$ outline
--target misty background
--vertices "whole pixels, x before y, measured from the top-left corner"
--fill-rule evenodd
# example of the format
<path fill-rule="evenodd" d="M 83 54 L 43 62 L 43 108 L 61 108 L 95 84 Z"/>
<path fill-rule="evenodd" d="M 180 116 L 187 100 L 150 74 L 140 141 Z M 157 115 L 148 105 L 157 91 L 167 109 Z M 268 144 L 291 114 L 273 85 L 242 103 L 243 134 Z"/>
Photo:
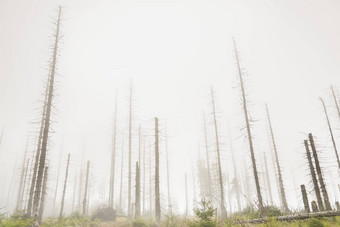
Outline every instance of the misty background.
<path fill-rule="evenodd" d="M 9 211 L 14 210 L 22 161 L 27 139 L 29 155 L 34 152 L 44 91 L 44 82 L 47 76 L 57 7 L 63 5 L 63 18 L 61 30 L 63 37 L 60 47 L 52 124 L 53 132 L 49 140 L 48 159 L 50 166 L 48 198 L 53 198 L 60 155 L 62 151 L 61 178 L 62 183 L 68 153 L 72 154 L 69 180 L 71 187 L 66 194 L 66 200 L 72 201 L 73 181 L 87 160 L 91 160 L 90 206 L 106 203 L 108 197 L 115 97 L 117 91 L 118 109 L 117 167 L 116 193 L 119 186 L 120 153 L 123 138 L 126 134 L 128 122 L 128 103 L 130 79 L 133 85 L 133 155 L 138 153 L 138 125 L 142 126 L 142 133 L 146 138 L 146 147 L 153 142 L 153 120 L 154 116 L 160 117 L 161 143 L 161 163 L 165 163 L 165 131 L 167 131 L 170 168 L 171 198 L 181 213 L 185 206 L 184 173 L 188 174 L 189 191 L 193 190 L 192 168 L 196 169 L 200 149 L 203 155 L 204 144 L 202 111 L 207 114 L 207 121 L 212 125 L 210 91 L 211 85 L 215 91 L 220 138 L 222 144 L 221 159 L 224 173 L 232 173 L 228 127 L 231 131 L 237 162 L 241 168 L 245 164 L 250 169 L 249 152 L 245 138 L 244 123 L 233 48 L 233 36 L 236 41 L 240 55 L 241 64 L 247 73 L 246 82 L 251 115 L 255 140 L 255 153 L 258 158 L 269 153 L 268 128 L 265 116 L 265 102 L 269 107 L 280 158 L 289 206 L 295 208 L 301 205 L 300 184 L 307 184 L 307 188 L 312 188 L 304 155 L 303 141 L 311 131 L 316 138 L 331 200 L 335 201 L 339 195 L 333 186 L 339 184 L 339 176 L 326 122 L 319 97 L 323 97 L 328 108 L 335 136 L 339 140 L 339 122 L 331 95 L 330 84 L 337 89 L 340 81 L 340 3 L 334 0 L 322 1 L 272 1 L 182 0 L 162 1 L 56 0 L 1 0 L 0 8 L 0 126 L 3 130 L 3 137 L 0 146 L 0 206 Z M 165 198 L 166 189 L 165 166 L 161 166 L 161 195 Z M 279 204 L 276 186 L 273 186 L 275 201 Z M 196 175 L 196 192 L 198 197 L 198 184 Z"/>

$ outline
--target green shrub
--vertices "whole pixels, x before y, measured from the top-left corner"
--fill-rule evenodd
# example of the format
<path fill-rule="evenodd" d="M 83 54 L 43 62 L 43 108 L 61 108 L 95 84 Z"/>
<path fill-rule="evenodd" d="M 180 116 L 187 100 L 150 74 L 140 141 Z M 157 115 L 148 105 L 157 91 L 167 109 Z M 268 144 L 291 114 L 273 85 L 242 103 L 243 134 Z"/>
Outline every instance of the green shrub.
<path fill-rule="evenodd" d="M 325 226 L 320 219 L 312 218 L 308 220 L 307 225 L 309 227 L 323 227 Z"/>
<path fill-rule="evenodd" d="M 134 221 L 133 219 L 132 226 L 135 227 L 147 227 L 147 224 L 143 221 L 145 220 L 139 219 L 135 219 Z"/>
<path fill-rule="evenodd" d="M 211 201 L 207 201 L 204 199 L 203 198 L 199 204 L 198 203 L 199 207 L 194 209 L 195 216 L 200 220 L 196 221 L 189 221 L 188 223 L 189 227 L 215 227 L 216 225 L 215 219 L 214 221 L 213 218 L 215 214 L 215 208 L 212 206 Z"/>
<path fill-rule="evenodd" d="M 99 206 L 94 212 L 91 217 L 92 220 L 97 220 L 104 221 L 115 221 L 116 217 L 116 213 L 114 209 L 105 205 L 101 206 Z"/>

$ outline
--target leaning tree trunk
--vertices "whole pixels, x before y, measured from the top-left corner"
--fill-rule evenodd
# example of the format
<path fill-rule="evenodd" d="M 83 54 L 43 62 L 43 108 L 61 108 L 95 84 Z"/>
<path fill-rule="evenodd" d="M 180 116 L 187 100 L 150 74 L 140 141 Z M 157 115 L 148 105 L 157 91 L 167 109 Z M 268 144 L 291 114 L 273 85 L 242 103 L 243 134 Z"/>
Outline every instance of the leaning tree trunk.
<path fill-rule="evenodd" d="M 41 190 L 43 178 L 46 156 L 48 140 L 50 124 L 51 113 L 53 97 L 54 97 L 54 81 L 56 72 L 57 56 L 58 51 L 59 33 L 60 25 L 61 7 L 59 7 L 56 32 L 55 35 L 55 39 L 51 69 L 50 81 L 49 86 L 47 105 L 46 110 L 46 114 L 44 126 L 42 142 L 41 147 L 41 151 L 37 178 L 35 190 L 33 204 L 34 213 L 37 215 L 39 207 L 41 200 Z"/>
<path fill-rule="evenodd" d="M 70 158 L 70 154 L 68 154 L 67 166 L 66 169 L 65 178 L 63 191 L 61 205 L 59 217 L 60 219 L 63 215 L 64 201 L 66 191 L 67 183 L 68 174 L 69 164 Z"/>
<path fill-rule="evenodd" d="M 334 91 L 333 87 L 331 86 L 332 93 L 335 104 L 339 118 L 340 120 L 340 111 L 338 102 Z"/>
<path fill-rule="evenodd" d="M 266 155 L 264 153 L 264 159 L 266 174 L 267 181 L 269 194 L 270 198 L 270 205 L 272 205 L 273 207 L 274 202 L 273 204 L 273 199 L 271 185 L 270 181 L 269 172 L 267 161 Z"/>
<path fill-rule="evenodd" d="M 231 133 L 229 128 L 229 133 L 230 147 L 232 156 L 232 160 L 234 173 L 234 186 L 236 190 L 235 193 L 236 193 L 236 197 L 238 209 L 238 211 L 241 211 L 241 205 L 240 190 L 239 181 L 237 171 L 237 166 L 235 160 L 234 152 L 233 148 L 232 139 Z"/>
<path fill-rule="evenodd" d="M 55 189 L 54 197 L 53 208 L 55 208 L 56 201 L 58 189 L 59 182 L 60 170 L 62 158 L 62 150 L 63 152 L 62 146 L 60 150 L 59 157 L 59 163 L 58 168 L 57 179 Z M 63 140 L 62 138 L 61 146 L 63 145 Z"/>
<path fill-rule="evenodd" d="M 304 140 L 305 150 L 306 148 L 306 154 L 308 162 L 311 175 L 314 188 L 314 190 L 316 194 L 317 201 L 319 208 L 320 211 L 324 211 L 324 207 L 320 192 L 320 190 L 316 176 L 315 170 L 314 167 L 312 160 L 311 154 L 309 148 L 308 141 L 306 140 Z"/>
<path fill-rule="evenodd" d="M 309 133 L 309 139 L 312 150 L 315 163 L 316 170 L 320 184 L 322 194 L 323 194 L 325 205 L 326 210 L 329 211 L 332 209 L 330 204 L 328 194 L 326 188 L 326 186 L 324 182 L 323 177 L 320 166 L 318 157 L 313 137 L 311 133 Z"/>
<path fill-rule="evenodd" d="M 213 89 L 211 87 L 211 94 L 213 113 L 214 123 L 215 135 L 216 143 L 216 147 L 217 155 L 219 180 L 220 192 L 220 201 L 222 216 L 222 218 L 226 218 L 227 216 L 227 212 L 224 203 L 225 202 L 224 197 L 224 190 L 223 181 L 221 164 L 220 155 L 220 151 L 219 138 L 217 124 L 215 108 L 214 97 L 213 93 Z"/>
<path fill-rule="evenodd" d="M 242 73 L 240 64 L 237 50 L 235 40 L 234 41 L 235 55 L 238 69 L 238 73 L 240 82 L 242 97 L 243 108 L 245 119 L 246 124 L 249 147 L 251 155 L 251 158 L 254 176 L 256 189 L 257 192 L 258 204 L 259 211 L 261 216 L 264 214 L 264 209 L 263 202 L 260 185 L 259 180 L 256 163 L 255 155 L 253 145 L 251 129 L 250 124 L 248 111 L 247 106 L 247 102 L 244 85 Z"/>
<path fill-rule="evenodd" d="M 340 170 L 340 162 L 337 149 L 335 141 L 333 134 L 333 133 L 330 123 L 326 107 L 324 102 L 322 98 L 320 98 L 320 99 L 322 103 L 326 118 L 328 127 L 329 129 L 332 142 L 333 146 L 337 161 L 338 167 Z"/>
<path fill-rule="evenodd" d="M 44 169 L 44 174 L 42 190 L 42 196 L 40 205 L 39 210 L 38 218 L 38 222 L 41 223 L 42 219 L 42 216 L 43 214 L 45 201 L 47 188 L 48 172 L 48 167 L 47 165 Z"/>
<path fill-rule="evenodd" d="M 22 197 L 24 184 L 25 170 L 26 159 L 27 155 L 28 145 L 28 140 L 27 138 L 26 146 L 24 154 L 24 158 L 23 159 L 21 172 L 20 177 L 19 187 L 18 191 L 17 200 L 16 210 L 21 210 L 22 206 Z"/>
<path fill-rule="evenodd" d="M 206 120 L 205 115 L 203 112 L 204 128 L 204 136 L 205 142 L 206 158 L 207 164 L 208 178 L 209 190 L 209 194 L 210 198 L 212 196 L 212 192 L 211 177 L 210 164 L 209 157 L 208 142 L 207 137 Z"/>
<path fill-rule="evenodd" d="M 282 173 L 279 161 L 278 153 L 277 149 L 274 135 L 273 131 L 270 117 L 267 105 L 266 103 L 266 110 L 269 127 L 271 136 L 272 143 L 275 155 L 275 159 L 278 173 L 278 179 L 280 191 L 280 196 L 282 205 L 285 211 L 288 212 L 289 210 L 287 202 L 286 197 L 283 180 Z"/>
<path fill-rule="evenodd" d="M 140 194 L 141 194 L 140 191 L 140 169 L 139 164 L 140 163 L 136 162 L 136 183 L 135 187 L 136 185 L 135 192 L 135 217 L 136 219 L 140 217 L 140 207 L 141 209 L 140 202 L 141 201 Z"/>

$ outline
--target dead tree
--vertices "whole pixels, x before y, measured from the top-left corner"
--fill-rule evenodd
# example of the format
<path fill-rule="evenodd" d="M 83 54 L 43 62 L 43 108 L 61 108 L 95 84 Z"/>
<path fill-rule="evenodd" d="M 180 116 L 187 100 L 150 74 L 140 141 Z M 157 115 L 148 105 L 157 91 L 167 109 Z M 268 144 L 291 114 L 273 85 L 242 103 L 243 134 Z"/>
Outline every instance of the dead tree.
<path fill-rule="evenodd" d="M 306 140 L 304 140 L 304 143 L 306 151 L 307 158 L 311 175 L 314 188 L 314 192 L 315 190 L 318 206 L 320 211 L 324 211 L 324 207 L 322 199 L 320 192 L 320 190 L 316 176 L 315 170 L 314 167 L 312 160 L 311 154 L 309 148 L 308 141 Z"/>
<path fill-rule="evenodd" d="M 309 139 L 312 150 L 315 163 L 316 170 L 320 184 L 322 194 L 323 194 L 324 201 L 326 210 L 329 211 L 332 209 L 330 204 L 328 194 L 326 188 L 326 186 L 324 182 L 318 157 L 314 141 L 313 137 L 311 133 L 309 133 Z"/>
<path fill-rule="evenodd" d="M 66 170 L 64 184 L 62 197 L 61 204 L 60 212 L 59 217 L 60 219 L 63 215 L 64 201 L 66 190 L 67 184 L 68 172 L 69 168 L 70 154 L 68 154 L 68 157 Z"/>
<path fill-rule="evenodd" d="M 338 102 L 334 91 L 333 86 L 331 86 L 332 94 L 335 104 L 339 118 L 340 118 L 340 111 Z"/>
<path fill-rule="evenodd" d="M 144 216 L 145 212 L 145 202 L 146 186 L 146 166 L 145 161 L 146 153 L 145 155 L 146 151 L 146 144 L 145 146 L 146 142 L 145 137 L 144 135 L 143 140 L 144 144 L 143 149 L 143 211 L 142 211 Z"/>
<path fill-rule="evenodd" d="M 55 36 L 51 68 L 51 72 L 49 84 L 46 112 L 43 134 L 41 145 L 41 151 L 38 170 L 36 185 L 34 194 L 33 207 L 34 213 L 36 214 L 38 213 L 39 205 L 41 201 L 41 191 L 46 157 L 48 140 L 49 134 L 50 123 L 52 104 L 53 99 L 54 95 L 54 83 L 56 71 L 57 60 L 58 48 L 60 28 L 61 12 L 61 8 L 59 5 L 59 10 L 58 14 L 57 25 Z"/>
<path fill-rule="evenodd" d="M 307 193 L 305 187 L 305 185 L 300 185 L 301 189 L 302 197 L 304 205 L 305 211 L 306 213 L 310 213 L 310 209 L 308 199 Z"/>
<path fill-rule="evenodd" d="M 282 173 L 279 161 L 278 153 L 274 135 L 272 127 L 271 121 L 267 104 L 266 105 L 266 110 L 269 128 L 270 130 L 272 144 L 275 155 L 275 160 L 277 168 L 278 174 L 278 179 L 280 191 L 280 196 L 282 205 L 285 211 L 288 212 L 289 210 L 287 202 L 286 197 L 283 180 Z"/>
<path fill-rule="evenodd" d="M 26 159 L 28 147 L 28 138 L 27 140 L 24 155 L 20 177 L 19 187 L 18 191 L 17 200 L 16 210 L 21 210 L 22 206 L 22 201 L 23 203 L 22 197 L 24 184 L 25 170 Z"/>
<path fill-rule="evenodd" d="M 233 180 L 236 196 L 237 203 L 238 209 L 238 211 L 241 211 L 241 205 L 240 190 L 239 181 L 237 172 L 237 168 L 235 160 L 234 150 L 233 149 L 232 138 L 231 133 L 229 128 L 229 133 L 230 147 L 232 156 L 232 160 L 234 173 L 234 180 Z"/>
<path fill-rule="evenodd" d="M 168 139 L 167 132 L 166 130 L 166 135 L 164 136 L 166 136 L 165 140 L 166 146 L 166 156 L 167 178 L 167 189 L 168 205 L 168 210 L 171 217 L 172 211 L 171 203 L 170 192 L 170 179 L 169 166 L 169 162 L 168 145 Z"/>
<path fill-rule="evenodd" d="M 27 208 L 27 214 L 30 218 L 32 215 L 32 211 L 34 192 L 36 184 L 37 174 L 39 164 L 41 149 L 41 143 L 42 141 L 44 128 L 46 111 L 47 108 L 48 92 L 50 80 L 50 76 L 51 76 L 50 72 L 49 72 L 45 87 L 44 102 L 41 119 L 39 132 L 37 144 L 37 149 L 36 151 L 34 164 L 29 193 L 28 197 Z"/>
<path fill-rule="evenodd" d="M 206 152 L 206 156 L 208 176 L 209 192 L 209 196 L 212 196 L 211 178 L 210 166 L 209 155 L 208 143 L 207 136 L 206 121 L 205 114 L 203 113 L 204 129 L 205 148 Z"/>
<path fill-rule="evenodd" d="M 116 130 L 117 112 L 117 95 L 116 93 L 115 110 L 114 116 L 113 135 L 112 146 L 111 165 L 110 179 L 109 198 L 109 206 L 112 208 L 114 208 L 114 190 L 115 184 L 114 186 L 115 180 L 115 168 L 116 150 Z"/>
<path fill-rule="evenodd" d="M 24 178 L 22 192 L 21 197 L 22 204 L 23 206 L 23 202 L 25 201 L 26 184 L 28 183 L 26 183 L 28 178 L 28 172 L 30 161 L 30 159 L 27 159 L 26 164 Z M 24 204 L 24 206 L 19 209 L 21 209 L 26 210 L 26 206 Z"/>
<path fill-rule="evenodd" d="M 43 210 L 44 212 L 44 207 L 46 196 L 47 189 L 48 173 L 48 166 L 45 166 L 44 171 L 43 183 L 42 188 L 42 192 L 40 205 L 39 210 L 38 217 L 38 221 L 40 224 L 42 220 Z"/>
<path fill-rule="evenodd" d="M 72 206 L 72 212 L 76 211 L 75 210 L 74 208 L 75 208 L 76 197 L 77 181 L 77 174 L 74 175 L 74 184 L 73 191 Z M 75 173 L 78 171 L 76 169 Z"/>
<path fill-rule="evenodd" d="M 135 188 L 136 186 L 135 191 L 135 218 L 141 217 L 140 216 L 140 210 L 141 206 L 140 205 L 140 169 L 139 164 L 140 163 L 136 162 L 136 183 Z"/>
<path fill-rule="evenodd" d="M 328 127 L 329 129 L 332 142 L 333 146 L 337 161 L 338 167 L 340 170 L 340 162 L 337 149 L 335 141 L 333 134 L 333 133 L 330 123 L 326 107 L 324 102 L 322 98 L 320 98 L 320 100 L 322 103 L 326 118 Z"/>
<path fill-rule="evenodd" d="M 185 172 L 185 189 L 186 203 L 185 218 L 186 220 L 188 216 L 188 209 L 189 211 L 188 204 L 188 191 L 187 187 L 188 189 L 187 184 L 187 176 Z"/>
<path fill-rule="evenodd" d="M 132 80 L 131 78 L 130 84 L 130 88 L 129 107 L 129 138 L 128 147 L 129 151 L 128 158 L 128 218 L 130 219 L 132 214 L 131 211 L 131 176 L 132 178 L 131 167 L 132 149 Z"/>
<path fill-rule="evenodd" d="M 247 105 L 247 101 L 245 91 L 242 72 L 238 55 L 238 52 L 236 46 L 235 39 L 234 41 L 234 45 L 236 61 L 237 62 L 238 74 L 240 82 L 242 97 L 243 108 L 245 119 L 247 131 L 247 135 L 248 139 L 250 152 L 251 154 L 251 158 L 254 176 L 257 194 L 259 211 L 261 216 L 264 214 L 263 203 L 260 185 L 259 182 L 258 174 L 257 169 L 255 155 L 253 145 L 252 135 L 251 130 L 248 111 Z"/>
<path fill-rule="evenodd" d="M 83 203 L 83 209 L 82 214 L 85 215 L 87 214 L 87 204 L 88 200 L 87 202 L 88 187 L 89 175 L 90 161 L 88 161 L 87 164 L 86 178 L 85 183 L 85 189 Z"/>
<path fill-rule="evenodd" d="M 273 205 L 274 203 L 273 204 L 273 199 L 271 185 L 270 181 L 269 172 L 267 161 L 266 155 L 264 153 L 264 159 L 266 174 L 268 188 L 270 200 L 270 204 Z"/>
<path fill-rule="evenodd" d="M 159 136 L 158 123 L 158 119 L 156 116 L 155 121 L 155 200 L 156 218 L 156 224 L 158 227 L 160 226 L 161 218 L 160 196 L 159 177 Z"/>
<path fill-rule="evenodd" d="M 57 195 L 58 186 L 59 182 L 60 170 L 62 159 L 62 150 L 63 152 L 62 148 L 60 149 L 59 160 L 58 171 L 57 175 L 57 179 L 55 189 L 54 197 L 53 208 L 55 207 L 55 206 Z M 63 143 L 63 142 L 62 140 L 61 147 Z"/>
<path fill-rule="evenodd" d="M 124 135 L 123 133 L 122 140 L 122 146 L 121 159 L 121 163 L 120 180 L 120 189 L 119 206 L 119 212 L 123 211 L 122 210 L 122 196 L 123 180 L 123 176 L 124 160 Z"/>
<path fill-rule="evenodd" d="M 220 148 L 218 131 L 216 115 L 215 108 L 214 93 L 212 87 L 211 89 L 211 96 L 213 115 L 214 123 L 215 135 L 216 149 L 217 155 L 218 173 L 219 177 L 220 195 L 220 201 L 222 216 L 222 218 L 226 218 L 227 216 L 227 212 L 224 203 L 224 190 L 222 173 L 220 155 Z"/>

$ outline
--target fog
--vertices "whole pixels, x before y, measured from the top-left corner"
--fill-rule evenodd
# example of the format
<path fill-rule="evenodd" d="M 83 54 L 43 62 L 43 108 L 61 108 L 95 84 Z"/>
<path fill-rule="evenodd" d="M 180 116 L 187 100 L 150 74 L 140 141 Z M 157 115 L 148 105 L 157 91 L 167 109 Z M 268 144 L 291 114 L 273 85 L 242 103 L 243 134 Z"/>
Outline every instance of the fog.
<path fill-rule="evenodd" d="M 132 83 L 132 204 L 135 198 L 135 166 L 139 152 L 146 155 L 146 177 L 144 210 L 149 211 L 149 167 L 152 171 L 151 199 L 154 210 L 154 191 L 155 117 L 159 118 L 160 148 L 160 201 L 163 215 L 168 208 L 166 152 L 168 151 L 170 196 L 174 212 L 184 214 L 186 209 L 185 174 L 188 180 L 189 215 L 193 215 L 193 205 L 201 199 L 198 159 L 206 160 L 203 113 L 206 117 L 208 146 L 212 164 L 216 164 L 216 148 L 211 96 L 211 88 L 214 92 L 220 147 L 222 173 L 230 178 L 229 183 L 224 177 L 225 206 L 229 212 L 237 210 L 236 194 L 228 190 L 234 175 L 231 154 L 231 141 L 240 180 L 244 177 L 243 168 L 248 170 L 251 188 L 251 202 L 257 200 L 242 103 L 233 39 L 236 43 L 244 78 L 254 143 L 254 149 L 264 203 L 270 204 L 262 157 L 267 156 L 274 205 L 281 207 L 272 158 L 273 152 L 266 115 L 265 102 L 269 109 L 278 152 L 289 209 L 294 210 L 304 209 L 299 185 L 305 184 L 311 201 L 315 199 L 303 142 L 310 132 L 314 135 L 325 180 L 332 207 L 339 198 L 339 173 L 333 147 L 320 97 L 325 100 L 336 143 L 340 145 L 339 118 L 330 88 L 332 84 L 339 101 L 340 66 L 340 30 L 338 24 L 340 20 L 340 3 L 336 1 L 297 1 L 195 0 L 119 1 L 99 0 L 95 1 L 55 0 L 1 0 L 0 6 L 0 127 L 3 131 L 0 147 L 0 213 L 12 214 L 16 208 L 26 143 L 28 141 L 27 157 L 32 160 L 36 152 L 45 89 L 54 43 L 58 6 L 62 5 L 61 36 L 58 52 L 58 60 L 46 162 L 49 168 L 44 217 L 59 215 L 68 154 L 71 154 L 64 212 L 66 216 L 78 209 L 82 202 L 79 195 L 80 175 L 86 176 L 86 162 L 90 159 L 89 190 L 89 213 L 102 204 L 108 205 L 115 108 L 117 98 L 117 123 L 114 207 L 119 207 L 121 177 L 121 153 L 124 145 L 124 154 L 122 202 L 123 214 L 127 213 L 128 177 L 129 98 Z M 242 196 L 242 208 L 246 207 L 246 200 Z M 141 176 L 142 186 L 144 171 L 142 167 Z M 218 176 L 214 168 L 210 174 Z M 150 151 L 152 166 L 148 163 Z M 59 159 L 61 164 L 58 178 Z"/>

